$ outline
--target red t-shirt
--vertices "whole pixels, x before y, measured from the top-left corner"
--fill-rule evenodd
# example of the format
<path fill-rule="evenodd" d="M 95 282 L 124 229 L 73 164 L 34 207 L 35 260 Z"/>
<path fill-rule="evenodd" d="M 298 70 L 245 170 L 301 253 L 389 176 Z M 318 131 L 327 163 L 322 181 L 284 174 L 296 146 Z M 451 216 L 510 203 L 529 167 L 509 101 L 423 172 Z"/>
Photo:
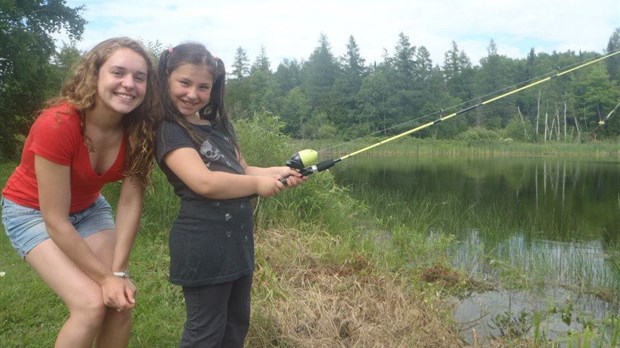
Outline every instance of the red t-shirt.
<path fill-rule="evenodd" d="M 126 141 L 124 137 L 117 158 L 109 170 L 101 175 L 97 174 L 90 165 L 89 151 L 81 131 L 80 124 L 79 111 L 68 104 L 61 104 L 47 109 L 35 120 L 24 145 L 20 164 L 10 176 L 2 193 L 4 197 L 21 205 L 40 210 L 37 181 L 34 166 L 34 156 L 38 155 L 52 162 L 66 166 L 70 166 L 71 194 L 70 213 L 78 212 L 90 206 L 99 195 L 104 184 L 119 180 L 123 177 Z"/>

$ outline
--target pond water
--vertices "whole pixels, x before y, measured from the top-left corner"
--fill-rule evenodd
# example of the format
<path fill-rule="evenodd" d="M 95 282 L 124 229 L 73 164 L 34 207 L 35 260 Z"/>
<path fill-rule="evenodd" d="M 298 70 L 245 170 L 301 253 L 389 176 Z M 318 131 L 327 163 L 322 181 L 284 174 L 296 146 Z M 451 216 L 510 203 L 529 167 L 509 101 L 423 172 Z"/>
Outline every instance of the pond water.
<path fill-rule="evenodd" d="M 429 234 L 444 233 L 453 235 L 457 242 L 450 255 L 453 266 L 481 279 L 496 280 L 505 269 L 516 270 L 527 278 L 527 291 L 497 290 L 475 293 L 455 305 L 455 319 L 461 324 L 465 341 L 503 335 L 509 331 L 524 334 L 536 334 L 549 338 L 605 321 L 612 314 L 618 316 L 617 300 L 620 294 L 620 162 L 561 158 L 529 157 L 461 157 L 409 156 L 387 157 L 360 156 L 348 159 L 332 169 L 337 181 L 350 188 L 353 195 L 371 204 L 388 225 L 412 223 L 412 230 L 426 229 Z"/>

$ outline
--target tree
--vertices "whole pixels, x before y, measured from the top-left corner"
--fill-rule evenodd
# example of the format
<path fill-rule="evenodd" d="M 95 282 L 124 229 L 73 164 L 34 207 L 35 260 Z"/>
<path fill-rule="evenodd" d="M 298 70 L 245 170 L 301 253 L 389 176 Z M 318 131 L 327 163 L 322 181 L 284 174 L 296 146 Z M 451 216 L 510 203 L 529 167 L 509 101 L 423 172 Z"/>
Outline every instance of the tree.
<path fill-rule="evenodd" d="M 250 70 L 251 72 L 252 73 L 258 71 L 262 71 L 271 74 L 270 66 L 270 62 L 267 56 L 265 47 L 261 46 L 260 52 Z"/>
<path fill-rule="evenodd" d="M 252 113 L 259 113 L 267 111 L 270 112 L 274 112 L 275 89 L 274 82 L 271 75 L 267 72 L 263 70 L 257 70 L 248 77 L 247 83 L 249 83 L 250 99 L 249 111 Z"/>
<path fill-rule="evenodd" d="M 353 36 L 350 36 L 345 54 L 340 58 L 341 64 L 341 73 L 339 74 L 334 86 L 334 94 L 337 99 L 338 109 L 335 115 L 332 115 L 332 120 L 344 130 L 348 130 L 351 124 L 355 124 L 355 118 L 359 111 L 359 104 L 357 103 L 356 96 L 360 89 L 363 80 L 367 73 L 367 69 L 365 66 L 365 61 L 362 57 L 358 46 Z"/>
<path fill-rule="evenodd" d="M 284 59 L 282 63 L 279 64 L 274 74 L 274 78 L 278 84 L 281 94 L 285 95 L 295 87 L 299 87 L 301 83 L 300 79 L 301 69 L 301 65 L 294 59 L 290 61 L 288 59 Z"/>
<path fill-rule="evenodd" d="M 607 69 L 611 79 L 619 84 L 620 84 L 620 55 L 614 55 L 616 56 L 609 57 L 606 62 L 607 66 Z M 620 26 L 614 32 L 610 38 L 607 47 L 607 53 L 615 52 L 620 50 Z"/>
<path fill-rule="evenodd" d="M 616 83 L 611 81 L 604 66 L 599 64 L 589 67 L 583 74 L 583 76 L 573 83 L 575 100 L 578 105 L 584 105 L 583 109 L 584 115 L 590 129 L 595 128 L 606 116 L 620 100 L 620 92 Z M 609 134 L 611 124 L 605 127 L 605 132 Z M 617 134 L 618 129 L 615 129 L 615 134 Z"/>
<path fill-rule="evenodd" d="M 365 75 L 367 70 L 365 66 L 365 59 L 361 56 L 359 47 L 356 42 L 353 36 L 350 36 L 347 45 L 347 49 L 345 55 L 341 58 L 344 72 L 347 77 L 351 87 L 353 91 L 358 90 Z"/>
<path fill-rule="evenodd" d="M 392 65 L 397 74 L 398 78 L 395 82 L 401 84 L 397 87 L 400 89 L 411 89 L 414 79 L 415 64 L 414 59 L 416 52 L 416 47 L 411 45 L 408 37 L 401 32 L 399 36 L 398 42 L 395 48 L 395 53 L 393 58 L 391 58 Z"/>
<path fill-rule="evenodd" d="M 444 58 L 443 72 L 445 77 L 449 93 L 454 97 L 459 98 L 461 102 L 470 100 L 473 95 L 473 87 L 472 83 L 474 71 L 472 64 L 469 58 L 464 52 L 459 50 L 456 42 L 452 41 L 452 47 L 449 51 L 445 53 Z"/>
<path fill-rule="evenodd" d="M 0 3 L 0 117 L 3 125 L 0 129 L 0 157 L 16 158 L 20 142 L 16 141 L 20 136 L 25 136 L 36 111 L 40 109 L 45 98 L 53 90 L 59 90 L 58 80 L 52 70 L 50 60 L 55 52 L 54 34 L 64 30 L 71 40 L 80 40 L 86 22 L 81 16 L 83 6 L 73 8 L 66 6 L 64 0 L 33 0 L 27 1 L 5 0 Z"/>
<path fill-rule="evenodd" d="M 433 63 L 430 56 L 430 52 L 422 45 L 417 51 L 416 55 L 415 64 L 415 68 L 414 72 L 415 76 L 417 82 L 421 82 L 426 81 L 431 77 L 433 70 Z"/>
<path fill-rule="evenodd" d="M 491 95 L 496 96 L 506 88 L 511 85 L 512 68 L 510 59 L 498 54 L 495 42 L 491 39 L 488 49 L 488 56 L 482 59 L 480 70 L 477 75 L 476 90 L 478 96 L 487 99 Z M 508 105 L 508 100 L 504 99 L 493 103 L 477 110 L 475 125 L 483 125 L 487 128 L 494 129 L 498 129 L 507 124 L 509 120 Z"/>
<path fill-rule="evenodd" d="M 79 61 L 82 55 L 82 53 L 76 46 L 74 41 L 69 44 L 63 43 L 63 45 L 58 53 L 55 54 L 52 61 L 54 67 L 56 71 L 56 79 L 58 80 L 57 84 L 61 86 L 72 73 L 75 66 Z M 47 98 L 57 94 L 58 90 L 51 90 L 52 95 L 46 95 L 45 97 Z"/>
<path fill-rule="evenodd" d="M 319 44 L 302 67 L 302 86 L 313 110 L 314 111 L 323 111 L 328 112 L 327 108 L 331 105 L 330 94 L 336 78 L 339 68 L 335 58 L 331 51 L 327 36 L 321 33 Z"/>
<path fill-rule="evenodd" d="M 373 131 L 381 131 L 386 132 L 390 119 L 394 117 L 395 111 L 388 106 L 387 102 L 391 93 L 390 82 L 388 74 L 382 69 L 381 69 L 365 78 L 358 94 L 357 99 L 360 106 L 360 112 L 356 119 L 357 126 L 354 126 L 353 129 L 359 128 L 363 130 L 369 129 Z M 359 136 L 368 134 L 352 134 L 352 136 Z"/>
<path fill-rule="evenodd" d="M 238 47 L 236 51 L 235 57 L 232 66 L 232 71 L 231 75 L 235 78 L 239 80 L 249 75 L 250 70 L 249 65 L 249 59 L 246 52 L 242 47 Z"/>
<path fill-rule="evenodd" d="M 306 97 L 300 87 L 295 87 L 284 98 L 280 112 L 281 118 L 285 123 L 284 132 L 292 136 L 297 137 L 301 136 L 301 131 L 303 126 L 310 116 L 310 106 Z"/>

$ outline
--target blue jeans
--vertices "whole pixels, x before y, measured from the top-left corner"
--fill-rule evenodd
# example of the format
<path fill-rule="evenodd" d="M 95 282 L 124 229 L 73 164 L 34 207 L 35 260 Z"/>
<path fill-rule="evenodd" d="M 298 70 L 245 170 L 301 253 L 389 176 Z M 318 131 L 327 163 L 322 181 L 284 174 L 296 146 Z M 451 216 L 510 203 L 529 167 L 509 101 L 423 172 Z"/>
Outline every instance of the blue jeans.
<path fill-rule="evenodd" d="M 41 212 L 36 209 L 22 206 L 3 197 L 1 201 L 2 209 L 2 221 L 7 235 L 18 254 L 23 258 L 35 247 L 49 238 Z M 85 238 L 99 231 L 110 229 L 114 229 L 115 225 L 111 207 L 103 196 L 100 195 L 91 206 L 81 211 L 69 215 L 69 219 L 80 235 Z"/>

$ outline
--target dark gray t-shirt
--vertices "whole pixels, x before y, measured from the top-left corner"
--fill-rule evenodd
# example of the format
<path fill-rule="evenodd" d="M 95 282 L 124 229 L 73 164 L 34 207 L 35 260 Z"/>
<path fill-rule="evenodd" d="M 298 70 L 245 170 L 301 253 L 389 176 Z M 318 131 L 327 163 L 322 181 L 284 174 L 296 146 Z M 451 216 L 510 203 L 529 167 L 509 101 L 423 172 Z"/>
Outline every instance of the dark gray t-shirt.
<path fill-rule="evenodd" d="M 254 266 L 254 253 L 252 205 L 250 197 L 226 200 L 215 200 L 196 194 L 169 169 L 163 161 L 165 155 L 174 150 L 189 147 L 197 150 L 206 166 L 212 171 L 223 171 L 238 174 L 245 174 L 238 160 L 234 146 L 219 125 L 212 126 L 192 125 L 193 129 L 204 141 L 200 144 L 196 144 L 185 129 L 174 122 L 165 121 L 158 127 L 157 138 L 157 162 L 181 200 L 179 213 L 172 226 L 169 240 L 170 254 L 170 281 L 175 284 L 186 286 L 200 286 L 231 281 L 252 273 Z"/>

